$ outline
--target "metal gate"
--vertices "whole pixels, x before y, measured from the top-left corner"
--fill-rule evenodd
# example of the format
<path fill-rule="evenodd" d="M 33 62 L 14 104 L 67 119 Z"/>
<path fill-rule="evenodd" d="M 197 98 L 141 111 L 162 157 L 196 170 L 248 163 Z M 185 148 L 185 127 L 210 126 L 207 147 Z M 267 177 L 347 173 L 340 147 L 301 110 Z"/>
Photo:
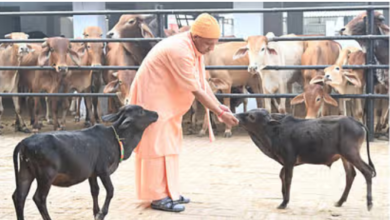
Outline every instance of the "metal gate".
<path fill-rule="evenodd" d="M 203 12 L 220 14 L 231 13 L 261 13 L 311 11 L 337 11 L 360 10 L 367 10 L 367 19 L 368 23 L 367 30 L 368 35 L 356 36 L 336 36 L 314 37 L 305 37 L 285 38 L 275 37 L 270 41 L 295 41 L 318 40 L 332 40 L 363 39 L 368 41 L 368 47 L 366 55 L 366 65 L 355 65 L 343 66 L 343 68 L 350 69 L 368 69 L 366 76 L 366 94 L 355 95 L 351 94 L 339 95 L 330 95 L 336 98 L 362 98 L 367 99 L 366 103 L 367 107 L 366 122 L 370 132 L 370 140 L 373 140 L 374 124 L 374 108 L 373 99 L 381 98 L 382 99 L 389 99 L 389 95 L 374 94 L 374 69 L 389 69 L 389 65 L 375 65 L 373 40 L 380 39 L 389 39 L 389 36 L 380 36 L 374 35 L 374 9 L 388 10 L 388 6 L 373 6 L 336 7 L 300 8 L 283 8 L 261 9 L 216 9 L 170 10 L 162 10 L 158 9 L 154 10 L 123 10 L 101 11 L 53 11 L 49 12 L 45 11 L 15 12 L 0 12 L 0 17 L 8 16 L 69 15 L 95 15 L 118 14 L 157 14 L 158 24 L 162 24 L 162 15 L 177 14 L 198 14 Z M 108 97 L 116 96 L 116 94 L 88 93 L 81 93 L 77 94 L 71 93 L 54 93 L 50 94 L 40 93 L 0 93 L 1 97 L 24 96 L 36 96 L 47 97 L 51 96 L 66 97 L 85 97 L 89 96 Z M 243 98 L 255 98 L 259 97 L 264 98 L 293 98 L 298 94 L 217 94 L 218 97 Z M 126 42 L 149 41 L 159 41 L 163 38 L 146 39 L 142 38 L 127 38 L 125 39 L 70 39 L 71 42 Z M 139 66 L 105 66 L 99 67 L 83 66 L 79 67 L 70 65 L 69 70 L 123 70 L 127 69 L 132 70 L 137 70 Z M 310 66 L 296 65 L 298 66 L 268 66 L 264 69 L 273 69 L 277 70 L 288 69 L 322 69 L 327 67 L 326 65 Z M 0 70 L 54 70 L 54 68 L 49 66 L 42 67 L 38 66 L 25 66 L 21 67 L 9 66 L 1 66 Z M 218 69 L 245 70 L 248 66 L 207 66 L 206 69 Z M 31 39 L 27 40 L 0 40 L 0 43 L 12 43 L 33 42 L 37 43 L 45 41 L 42 39 Z M 243 38 L 221 38 L 220 41 L 243 41 Z M 159 37 L 163 32 L 163 25 L 159 25 Z"/>

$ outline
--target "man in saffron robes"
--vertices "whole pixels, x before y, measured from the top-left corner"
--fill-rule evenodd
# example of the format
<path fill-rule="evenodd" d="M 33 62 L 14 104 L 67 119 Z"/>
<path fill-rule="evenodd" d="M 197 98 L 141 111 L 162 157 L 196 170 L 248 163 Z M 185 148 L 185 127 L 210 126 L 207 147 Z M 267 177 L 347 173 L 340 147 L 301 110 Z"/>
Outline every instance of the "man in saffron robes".
<path fill-rule="evenodd" d="M 182 117 L 190 108 L 195 98 L 205 106 L 209 115 L 209 110 L 218 115 L 219 120 L 231 126 L 237 125 L 238 121 L 226 106 L 220 104 L 207 83 L 203 55 L 213 50 L 220 36 L 220 28 L 216 19 L 209 14 L 205 13 L 197 17 L 189 32 L 185 32 L 168 38 L 160 42 L 151 50 L 142 63 L 137 73 L 130 90 L 131 95 L 130 104 L 135 104 L 159 113 L 159 120 L 146 129 L 139 144 L 135 150 L 136 156 L 136 190 L 138 199 L 152 201 L 151 207 L 158 210 L 178 212 L 184 211 L 184 203 L 190 203 L 189 199 L 182 196 L 179 190 L 179 156 L 182 146 Z M 213 140 L 213 133 L 209 122 L 210 139 Z"/>

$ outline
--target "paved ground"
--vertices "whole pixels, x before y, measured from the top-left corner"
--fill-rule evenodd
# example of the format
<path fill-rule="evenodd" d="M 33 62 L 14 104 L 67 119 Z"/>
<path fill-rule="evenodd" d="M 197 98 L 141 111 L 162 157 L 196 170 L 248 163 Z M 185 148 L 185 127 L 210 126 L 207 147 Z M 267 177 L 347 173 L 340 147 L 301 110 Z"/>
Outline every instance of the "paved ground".
<path fill-rule="evenodd" d="M 106 219 L 228 219 L 295 219 L 299 220 L 310 219 L 389 219 L 388 187 L 389 163 L 388 142 L 376 142 L 371 145 L 371 154 L 378 173 L 377 177 L 373 179 L 373 197 L 374 207 L 370 213 L 366 208 L 366 186 L 363 176 L 358 172 L 348 200 L 341 209 L 333 206 L 342 194 L 345 184 L 345 175 L 341 161 L 336 162 L 331 169 L 325 166 L 306 165 L 295 168 L 292 186 L 291 200 L 287 210 L 277 210 L 276 208 L 282 200 L 281 187 L 279 176 L 280 166 L 260 152 L 246 135 L 236 135 L 232 138 L 227 140 L 218 135 L 216 143 L 209 144 L 207 138 L 198 138 L 194 136 L 185 136 L 184 149 L 181 159 L 180 175 L 183 195 L 190 197 L 193 203 L 186 205 L 186 211 L 179 214 L 166 213 L 152 210 L 148 208 L 148 203 L 135 200 L 134 183 L 134 162 L 133 157 L 122 163 L 117 171 L 112 177 L 115 188 L 115 194 L 110 207 L 109 213 Z M 48 198 L 48 208 L 52 218 L 57 220 L 92 219 L 92 200 L 88 183 L 84 182 L 70 188 L 63 188 L 53 187 Z M 16 134 L 10 130 L 9 125 L 4 134 L 0 139 L 0 219 L 4 220 L 15 219 L 14 209 L 11 196 L 15 187 L 12 159 L 12 153 L 17 142 L 27 135 Z M 27 200 L 25 209 L 26 219 L 42 219 L 32 199 L 36 186 L 34 182 Z M 105 191 L 99 180 L 100 188 L 100 206 L 104 203 Z M 367 160 L 366 151 L 364 147 L 361 152 L 363 159 Z"/>

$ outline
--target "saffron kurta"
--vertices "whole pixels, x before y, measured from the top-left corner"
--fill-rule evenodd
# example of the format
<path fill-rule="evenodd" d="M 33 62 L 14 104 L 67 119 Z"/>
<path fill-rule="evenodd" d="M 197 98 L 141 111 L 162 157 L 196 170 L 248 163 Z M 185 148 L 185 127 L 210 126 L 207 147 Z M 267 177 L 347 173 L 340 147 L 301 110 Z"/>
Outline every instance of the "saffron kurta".
<path fill-rule="evenodd" d="M 194 94 L 191 92 L 206 88 L 205 71 L 202 54 L 198 52 L 192 40 L 189 32 L 185 32 L 168 38 L 160 42 L 152 49 L 144 60 L 137 73 L 130 90 L 131 96 L 130 104 L 139 105 L 149 110 L 156 111 L 159 116 L 158 121 L 149 126 L 145 131 L 143 136 L 139 144 L 135 150 L 136 156 L 136 190 L 139 199 L 146 200 L 157 200 L 169 196 L 175 200 L 179 198 L 178 169 L 178 155 L 181 151 L 182 145 L 182 117 L 190 108 L 194 100 Z"/>

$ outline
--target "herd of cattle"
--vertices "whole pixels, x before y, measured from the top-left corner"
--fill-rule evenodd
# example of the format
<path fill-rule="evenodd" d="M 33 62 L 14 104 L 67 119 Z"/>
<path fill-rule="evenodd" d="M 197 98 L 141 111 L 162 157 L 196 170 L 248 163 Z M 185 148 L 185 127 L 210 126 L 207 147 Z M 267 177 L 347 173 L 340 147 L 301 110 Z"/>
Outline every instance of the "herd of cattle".
<path fill-rule="evenodd" d="M 235 42 L 219 43 L 211 53 L 205 55 L 205 66 L 241 65 L 248 66 L 248 70 L 207 70 L 210 85 L 214 92 L 231 93 L 242 93 L 246 92 L 270 94 L 281 93 L 292 93 L 293 84 L 296 83 L 305 91 L 286 104 L 286 98 L 274 99 L 265 99 L 257 98 L 257 106 L 266 108 L 269 112 L 294 113 L 294 105 L 304 103 L 306 110 L 306 118 L 314 118 L 331 114 L 331 106 L 337 106 L 338 114 L 350 115 L 362 122 L 364 121 L 364 101 L 360 99 L 334 99 L 329 95 L 333 90 L 341 94 L 363 94 L 365 85 L 365 69 L 343 69 L 342 65 L 365 65 L 366 41 L 358 41 L 361 47 L 348 47 L 342 48 L 340 44 L 333 40 L 310 41 L 284 41 L 274 42 L 268 40 L 275 35 L 270 33 L 264 36 L 250 36 L 243 42 Z M 134 70 L 106 71 L 68 70 L 68 66 L 139 66 L 156 42 L 136 42 L 104 43 L 100 42 L 70 43 L 68 39 L 60 37 L 49 37 L 43 44 L 31 43 L 4 43 L 0 45 L 0 66 L 54 66 L 55 70 L 15 70 L 0 71 L 0 92 L 28 92 L 67 93 L 75 91 L 79 93 L 97 93 L 104 84 L 104 93 L 116 93 L 118 98 L 108 98 L 108 113 L 117 112 L 120 106 L 128 104 L 130 87 L 136 73 Z M 115 26 L 105 35 L 109 38 L 155 38 L 153 33 L 141 15 L 123 15 Z M 74 111 L 76 121 L 80 120 L 80 99 L 57 97 L 46 98 L 46 120 L 53 123 L 53 130 L 64 129 L 66 116 L 71 106 Z M 85 97 L 86 114 L 86 126 L 101 122 L 101 112 L 98 98 Z M 351 21 L 339 32 L 343 35 L 366 35 L 366 13 L 362 13 Z M 35 133 L 42 125 L 39 118 L 42 107 L 39 97 L 30 98 L 26 97 L 26 105 L 29 110 L 31 124 Z M 376 100 L 376 131 L 379 132 L 387 127 L 388 109 L 388 100 Z M 375 40 L 374 47 L 376 63 L 389 65 L 389 39 Z M 375 93 L 388 94 L 388 70 L 378 70 L 375 75 Z M 292 65 L 332 65 L 325 69 L 287 70 L 268 70 L 264 67 Z M 21 102 L 19 97 L 13 97 L 16 115 L 15 130 L 29 132 L 21 114 Z M 375 35 L 389 35 L 389 28 L 384 22 L 384 15 L 375 11 Z M 92 38 L 102 38 L 104 33 L 99 27 L 90 26 L 85 28 L 83 35 L 85 39 Z M 246 100 L 224 98 L 223 103 L 233 110 L 244 101 L 244 110 L 246 110 Z M 10 39 L 29 39 L 27 34 L 18 32 L 5 35 Z M 196 113 L 199 103 L 195 102 L 191 110 L 191 122 L 193 128 L 196 124 Z M 207 128 L 205 119 L 199 134 L 204 136 Z M 225 128 L 225 138 L 232 135 L 230 126 Z M 175 30 L 165 30 L 166 37 L 176 34 Z M 0 99 L 0 121 L 4 109 Z M 351 113 L 347 109 L 346 101 L 350 101 Z M 178 31 L 188 31 L 189 27 L 185 26 Z M 294 37 L 300 35 L 290 34 L 281 37 Z M 291 104 L 293 108 L 286 108 L 287 104 Z"/>

